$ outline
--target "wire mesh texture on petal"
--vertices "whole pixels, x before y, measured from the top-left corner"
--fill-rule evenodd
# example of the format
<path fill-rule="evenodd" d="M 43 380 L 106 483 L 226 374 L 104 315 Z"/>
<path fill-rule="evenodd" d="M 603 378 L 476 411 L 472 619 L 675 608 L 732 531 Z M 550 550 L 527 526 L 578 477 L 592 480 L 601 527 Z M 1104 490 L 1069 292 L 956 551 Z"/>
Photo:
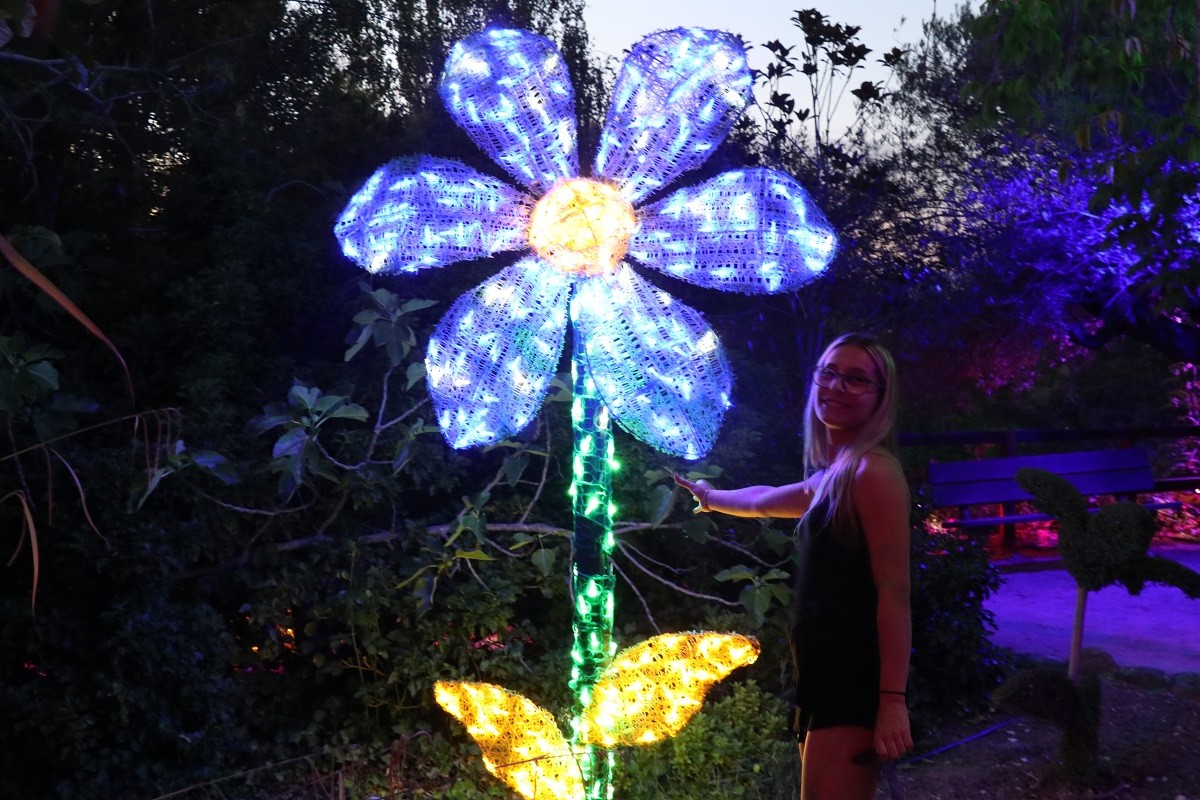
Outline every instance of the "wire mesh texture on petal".
<path fill-rule="evenodd" d="M 646 746 L 677 735 L 702 707 L 704 697 L 712 686 L 738 667 L 756 662 L 761 647 L 756 639 L 736 634 L 698 632 L 659 635 L 615 655 L 594 688 L 593 699 L 586 710 L 581 725 L 583 741 L 611 748 L 615 746 Z"/>
<path fill-rule="evenodd" d="M 571 277 L 529 257 L 501 271 L 469 293 L 460 297 L 438 324 L 428 346 L 426 365 L 429 387 L 440 427 L 448 442 L 456 449 L 493 443 L 522 430 L 533 418 L 543 401 L 556 370 L 565 338 Z"/>
<path fill-rule="evenodd" d="M 627 265 L 611 276 L 582 281 L 572 299 L 571 313 L 576 335 L 584 338 L 585 363 L 603 399 L 618 423 L 635 437 L 663 451 L 689 460 L 699 459 L 711 449 L 730 401 L 731 373 L 717 337 L 700 313 L 639 278 Z"/>
<path fill-rule="evenodd" d="M 553 715 L 521 695 L 493 684 L 439 681 L 434 686 L 435 700 L 450 714 L 461 721 L 480 748 L 486 768 L 528 800 L 583 800 L 585 794 L 576 755 L 561 733 Z"/>
<path fill-rule="evenodd" d="M 799 289 L 823 272 L 836 252 L 836 237 L 832 228 L 803 187 L 791 175 L 763 168 L 727 172 L 695 186 L 682 189 L 640 211 L 641 225 L 631 242 L 628 254 L 641 263 L 702 287 L 751 294 L 784 292 Z"/>
<path fill-rule="evenodd" d="M 489 29 L 461 40 L 450 51 L 438 86 L 447 111 L 478 146 L 523 185 L 544 192 L 559 180 L 579 175 L 573 87 L 565 63 L 551 40 L 525 30 Z"/>
<path fill-rule="evenodd" d="M 533 199 L 502 182 L 455 161 L 423 155 L 395 160 L 378 169 L 351 199 L 336 223 L 335 233 L 346 256 L 371 272 L 411 272 L 524 247 Z"/>
<path fill-rule="evenodd" d="M 645 198 L 681 174 L 702 164 L 728 133 L 750 100 L 752 81 L 743 46 L 732 34 L 695 28 L 681 29 L 653 33 L 636 43 L 620 67 L 595 163 L 596 175 L 615 181 L 633 203 Z"/>

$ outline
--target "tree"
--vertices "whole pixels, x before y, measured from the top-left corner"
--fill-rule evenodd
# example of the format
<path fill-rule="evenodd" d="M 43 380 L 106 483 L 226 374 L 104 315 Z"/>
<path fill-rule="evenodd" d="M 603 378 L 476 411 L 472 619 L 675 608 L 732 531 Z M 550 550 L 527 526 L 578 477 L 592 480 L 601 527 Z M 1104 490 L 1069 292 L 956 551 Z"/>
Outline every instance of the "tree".
<path fill-rule="evenodd" d="M 1107 227 L 1115 234 L 1103 244 L 1125 248 L 1137 258 L 1124 260 L 1132 287 L 1097 311 L 1106 334 L 1127 334 L 1155 341 L 1181 338 L 1189 342 L 1174 349 L 1177 357 L 1195 361 L 1196 287 L 1200 282 L 1195 259 L 1195 210 L 1200 174 L 1190 166 L 1200 158 L 1200 43 L 1196 9 L 1188 4 L 1127 2 L 1020 0 L 1013 2 L 987 2 L 969 25 L 975 45 L 971 93 L 978 101 L 980 123 L 993 124 L 1003 115 L 1032 134 L 1065 146 L 1057 170 L 1062 181 L 1085 175 L 1089 213 L 1108 214 Z M 1072 156 L 1065 148 L 1073 145 L 1081 156 Z M 1175 326 L 1175 335 L 1164 335 L 1163 329 Z"/>
<path fill-rule="evenodd" d="M 1185 197 L 1176 216 L 1189 220 L 1190 236 L 1180 238 L 1173 247 L 1159 249 L 1148 263 L 1148 252 L 1120 239 L 1118 220 L 1132 212 L 1121 200 L 1096 213 L 1088 204 L 1093 191 L 1088 160 L 1044 146 L 1007 170 L 982 172 L 974 184 L 958 192 L 958 203 L 978 208 L 989 221 L 987 234 L 979 243 L 995 271 L 1023 290 L 1012 297 L 1028 315 L 1058 320 L 1074 341 L 1096 350 L 1119 335 L 1141 341 L 1175 361 L 1200 361 L 1200 297 L 1195 286 L 1178 286 L 1170 313 L 1163 306 L 1170 291 L 1164 285 L 1175 275 L 1187 271 L 1200 255 L 1198 200 Z M 1056 167 L 1064 162 L 1083 164 L 1065 181 L 1058 179 Z"/>

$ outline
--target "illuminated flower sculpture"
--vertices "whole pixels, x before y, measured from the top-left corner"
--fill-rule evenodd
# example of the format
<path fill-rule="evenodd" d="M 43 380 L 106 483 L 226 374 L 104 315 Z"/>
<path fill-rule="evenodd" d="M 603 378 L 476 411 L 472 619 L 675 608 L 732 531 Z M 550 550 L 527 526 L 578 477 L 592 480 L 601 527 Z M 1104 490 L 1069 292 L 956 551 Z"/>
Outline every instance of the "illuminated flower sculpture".
<path fill-rule="evenodd" d="M 345 255 L 372 272 L 410 272 L 522 249 L 532 251 L 454 303 L 430 339 L 426 360 L 428 383 L 441 429 L 454 448 L 491 444 L 520 431 L 532 421 L 550 388 L 572 322 L 575 539 L 572 564 L 576 607 L 572 681 L 577 696 L 573 742 L 607 747 L 620 738 L 587 733 L 613 714 L 595 711 L 594 694 L 616 652 L 612 637 L 611 417 L 635 437 L 686 460 L 701 458 L 712 447 L 729 401 L 732 376 L 715 334 L 699 313 L 635 274 L 626 259 L 700 286 L 745 294 L 794 291 L 821 273 L 835 254 L 835 235 L 802 187 L 788 175 L 764 168 L 733 171 L 666 194 L 670 182 L 703 163 L 731 129 L 751 97 L 752 79 L 741 44 L 729 35 L 697 28 L 657 32 L 637 43 L 620 68 L 591 177 L 580 177 L 572 85 L 562 58 L 550 40 L 524 30 L 488 29 L 454 45 L 438 86 L 449 113 L 473 141 L 524 188 L 520 190 L 458 162 L 427 156 L 396 160 L 377 171 L 351 200 L 335 227 Z M 611 758 L 577 755 L 587 798 L 608 796 Z M 470 708 L 504 690 L 491 687 L 453 701 L 459 710 Z M 575 797 L 560 781 L 551 795 Z M 458 695 L 439 683 L 439 701 Z M 534 719 L 511 703 L 508 714 Z"/>

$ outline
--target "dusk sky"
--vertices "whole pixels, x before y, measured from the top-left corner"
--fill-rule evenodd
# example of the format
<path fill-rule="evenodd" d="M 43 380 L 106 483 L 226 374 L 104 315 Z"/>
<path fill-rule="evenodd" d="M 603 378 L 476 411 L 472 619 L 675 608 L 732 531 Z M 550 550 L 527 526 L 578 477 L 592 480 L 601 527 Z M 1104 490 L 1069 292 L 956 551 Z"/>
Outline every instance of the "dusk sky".
<path fill-rule="evenodd" d="M 860 26 L 859 40 L 873 51 L 868 58 L 872 69 L 860 73 L 856 80 L 882 81 L 886 72 L 875 63 L 880 55 L 893 47 L 920 40 L 922 21 L 936 13 L 949 16 L 959 3 L 946 0 L 841 0 L 835 3 L 804 2 L 800 0 L 626 0 L 589 0 L 584 16 L 597 55 L 621 58 L 622 52 L 644 35 L 660 29 L 695 26 L 719 29 L 741 34 L 753 47 L 750 53 L 751 67 L 762 68 L 768 61 L 768 55 L 760 45 L 775 38 L 788 46 L 801 44 L 801 32 L 790 22 L 798 8 L 818 8 L 831 22 Z M 847 97 L 839 108 L 839 118 L 852 112 L 853 98 Z"/>

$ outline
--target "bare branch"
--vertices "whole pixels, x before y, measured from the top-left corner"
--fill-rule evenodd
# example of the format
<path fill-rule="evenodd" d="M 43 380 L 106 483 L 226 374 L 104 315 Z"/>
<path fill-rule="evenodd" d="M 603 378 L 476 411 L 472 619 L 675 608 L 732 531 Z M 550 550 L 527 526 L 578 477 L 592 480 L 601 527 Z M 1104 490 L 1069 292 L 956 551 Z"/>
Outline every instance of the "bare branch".
<path fill-rule="evenodd" d="M 547 481 L 552 449 L 551 434 L 551 425 L 545 425 L 546 435 L 545 453 L 541 477 L 538 483 L 533 496 L 518 521 L 520 523 L 524 523 L 539 499 Z M 539 414 L 539 425 L 541 419 Z"/>
<path fill-rule="evenodd" d="M 729 540 L 713 536 L 709 540 L 734 551 L 752 560 L 760 566 L 771 568 L 779 567 L 788 561 L 787 556 L 776 561 L 769 561 L 757 555 L 750 549 L 732 540 Z"/>
<path fill-rule="evenodd" d="M 653 630 L 657 633 L 662 632 L 651 612 L 648 604 L 638 588 L 621 568 L 620 565 L 614 562 L 613 565 L 615 570 L 634 593 L 643 607 L 646 616 Z"/>
<path fill-rule="evenodd" d="M 682 594 L 695 598 L 715 602 L 728 607 L 740 607 L 739 603 L 715 596 L 692 591 L 661 576 L 645 567 L 635 558 L 626 553 L 627 544 L 618 542 L 618 548 L 629 561 L 640 570 L 655 580 Z"/>

